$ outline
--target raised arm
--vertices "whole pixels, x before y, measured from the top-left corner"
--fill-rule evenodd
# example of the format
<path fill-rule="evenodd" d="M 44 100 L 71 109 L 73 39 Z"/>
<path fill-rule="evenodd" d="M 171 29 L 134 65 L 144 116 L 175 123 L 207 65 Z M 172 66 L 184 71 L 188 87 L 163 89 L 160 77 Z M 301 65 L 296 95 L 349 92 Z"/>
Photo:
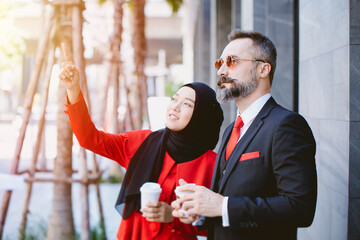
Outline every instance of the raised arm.
<path fill-rule="evenodd" d="M 68 101 L 66 105 L 71 127 L 80 145 L 81 146 L 100 155 L 116 161 L 122 166 L 126 168 L 131 158 L 141 143 L 151 131 L 134 131 L 121 134 L 112 134 L 101 131 L 97 129 L 91 119 L 84 99 L 81 93 L 79 81 L 79 73 L 72 61 L 68 50 L 65 44 L 62 42 L 62 47 L 65 58 L 65 62 L 61 64 L 61 70 L 59 76 L 61 84 L 66 88 Z"/>
<path fill-rule="evenodd" d="M 80 80 L 79 76 L 79 72 L 74 65 L 67 47 L 66 48 L 65 42 L 61 44 L 65 58 L 65 62 L 60 66 L 62 67 L 59 76 L 62 85 L 66 88 L 69 102 L 71 104 L 75 103 L 78 98 L 79 98 L 80 94 L 80 85 L 79 80 Z"/>

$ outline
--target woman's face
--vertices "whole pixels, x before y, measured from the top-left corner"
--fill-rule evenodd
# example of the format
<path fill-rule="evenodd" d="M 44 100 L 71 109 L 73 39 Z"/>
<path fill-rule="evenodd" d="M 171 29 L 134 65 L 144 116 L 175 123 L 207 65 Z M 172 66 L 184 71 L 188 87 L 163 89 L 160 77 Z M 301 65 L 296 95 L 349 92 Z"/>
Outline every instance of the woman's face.
<path fill-rule="evenodd" d="M 166 126 L 170 129 L 174 131 L 180 131 L 184 129 L 189 123 L 192 116 L 194 110 L 195 102 L 196 95 L 195 90 L 189 87 L 181 87 L 173 96 L 170 103 L 167 108 L 166 121 Z"/>

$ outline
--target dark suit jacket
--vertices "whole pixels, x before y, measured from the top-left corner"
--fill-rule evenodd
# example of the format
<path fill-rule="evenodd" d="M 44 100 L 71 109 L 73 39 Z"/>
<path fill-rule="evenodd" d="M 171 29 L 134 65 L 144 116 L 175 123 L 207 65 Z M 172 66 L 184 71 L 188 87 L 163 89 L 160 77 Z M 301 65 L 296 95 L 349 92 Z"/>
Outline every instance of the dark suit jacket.
<path fill-rule="evenodd" d="M 297 228 L 311 225 L 315 211 L 317 192 L 317 182 L 315 160 L 315 141 L 310 128 L 304 118 L 298 114 L 285 109 L 276 103 L 274 99 L 270 98 L 256 117 L 248 130 L 238 143 L 227 161 L 225 171 L 219 167 L 225 164 L 225 151 L 234 123 L 225 130 L 217 158 L 213 176 L 211 189 L 225 196 L 229 196 L 228 205 L 228 210 L 230 227 L 222 227 L 222 218 L 206 218 L 205 224 L 209 230 L 208 239 L 296 239 Z M 259 157 L 246 159 L 257 154 L 258 151 Z"/>

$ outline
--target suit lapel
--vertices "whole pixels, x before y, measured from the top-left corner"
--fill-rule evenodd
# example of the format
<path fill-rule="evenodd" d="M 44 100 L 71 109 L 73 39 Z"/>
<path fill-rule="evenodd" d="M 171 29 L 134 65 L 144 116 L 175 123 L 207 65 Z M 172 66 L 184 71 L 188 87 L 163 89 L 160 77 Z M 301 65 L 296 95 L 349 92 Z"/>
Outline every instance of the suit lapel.
<path fill-rule="evenodd" d="M 245 150 L 258 131 L 262 126 L 264 122 L 263 119 L 267 117 L 272 108 L 277 105 L 274 99 L 271 97 L 267 102 L 259 113 L 255 118 L 253 122 L 245 134 L 240 140 L 235 147 L 232 153 L 227 161 L 229 161 L 227 164 L 225 174 L 222 179 L 220 185 L 218 193 L 221 193 L 227 180 L 229 177 L 231 172 L 238 162 L 240 156 Z M 219 164 L 219 160 L 220 160 L 224 150 L 226 148 L 226 144 L 223 142 L 221 150 L 218 155 L 216 163 Z M 227 136 L 226 141 L 227 143 L 229 135 Z"/>

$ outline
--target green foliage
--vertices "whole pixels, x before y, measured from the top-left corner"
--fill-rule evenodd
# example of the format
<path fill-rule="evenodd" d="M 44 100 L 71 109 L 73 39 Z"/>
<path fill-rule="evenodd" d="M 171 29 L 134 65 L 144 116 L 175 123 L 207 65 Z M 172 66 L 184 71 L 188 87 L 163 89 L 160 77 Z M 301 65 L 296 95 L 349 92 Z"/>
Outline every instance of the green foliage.
<path fill-rule="evenodd" d="M 128 6 L 133 13 L 133 1 L 131 0 L 126 0 L 125 2 Z"/>
<path fill-rule="evenodd" d="M 44 219 L 30 215 L 28 215 L 27 227 L 25 232 L 21 233 L 18 239 L 23 240 L 36 240 L 45 239 L 47 230 L 47 223 Z M 7 236 L 6 235 L 5 240 L 10 239 L 8 240 L 13 239 L 13 238 Z"/>
<path fill-rule="evenodd" d="M 100 179 L 100 183 L 111 183 L 115 184 L 120 183 L 123 181 L 122 177 L 118 176 L 113 175 L 115 176 L 110 176 L 107 178 L 102 178 Z"/>
<path fill-rule="evenodd" d="M 14 67 L 17 64 L 21 62 L 22 56 L 22 55 L 25 51 L 26 47 L 25 46 L 25 42 L 22 37 L 13 32 L 9 32 L 4 28 L 2 28 L 0 23 L 0 35 L 2 36 L 0 39 L 0 69 L 6 69 Z"/>
<path fill-rule="evenodd" d="M 103 222 L 100 221 L 97 226 L 96 226 L 91 229 L 90 238 L 92 240 L 105 240 L 106 238 L 105 226 Z"/>
<path fill-rule="evenodd" d="M 165 86 L 165 95 L 169 97 L 172 97 L 183 84 L 184 86 L 184 83 L 175 83 L 170 81 L 166 81 Z"/>
<path fill-rule="evenodd" d="M 90 240 L 105 240 L 106 238 L 105 226 L 103 222 L 99 222 L 98 224 L 90 229 Z M 77 232 L 73 238 L 69 240 L 80 240 L 81 237 L 79 233 Z"/>
<path fill-rule="evenodd" d="M 178 11 L 180 8 L 182 4 L 182 0 L 166 0 L 166 1 L 172 8 L 172 10 L 173 14 L 178 12 Z"/>
<path fill-rule="evenodd" d="M 100 5 L 104 4 L 104 3 L 108 1 L 106 0 L 99 0 L 96 2 Z"/>
<path fill-rule="evenodd" d="M 4 2 L 0 0 L 0 20 L 5 18 L 7 15 L 9 10 L 11 9 L 11 5 L 8 3 L 4 3 Z"/>
<path fill-rule="evenodd" d="M 166 0 L 167 3 L 171 6 L 173 14 L 177 13 L 180 8 L 182 4 L 182 0 Z M 125 0 L 125 3 L 127 3 L 130 9 L 133 10 L 133 4 L 132 0 Z M 107 1 L 108 0 L 98 0 L 98 3 L 102 4 L 103 3 Z"/>
<path fill-rule="evenodd" d="M 14 7 L 14 5 L 10 5 L 11 3 L 0 1 L 0 60 L 0 69 L 6 69 L 11 68 L 21 62 L 22 56 L 26 49 L 26 45 L 22 35 L 19 31 L 15 29 L 11 21 L 8 16 L 9 11 Z"/>
<path fill-rule="evenodd" d="M 22 235 L 18 237 L 18 239 L 23 240 L 42 240 L 46 238 L 47 228 L 47 222 L 43 219 L 30 215 L 28 221 L 28 225 L 26 229 L 26 232 L 21 234 Z M 90 233 L 90 240 L 105 240 L 106 238 L 106 234 L 104 222 L 100 221 L 97 225 L 91 228 Z M 74 236 L 70 239 L 68 240 L 78 240 L 80 239 L 80 235 L 77 231 Z M 4 240 L 10 240 L 14 239 L 14 236 L 10 236 L 8 235 L 6 236 L 5 236 Z"/>

